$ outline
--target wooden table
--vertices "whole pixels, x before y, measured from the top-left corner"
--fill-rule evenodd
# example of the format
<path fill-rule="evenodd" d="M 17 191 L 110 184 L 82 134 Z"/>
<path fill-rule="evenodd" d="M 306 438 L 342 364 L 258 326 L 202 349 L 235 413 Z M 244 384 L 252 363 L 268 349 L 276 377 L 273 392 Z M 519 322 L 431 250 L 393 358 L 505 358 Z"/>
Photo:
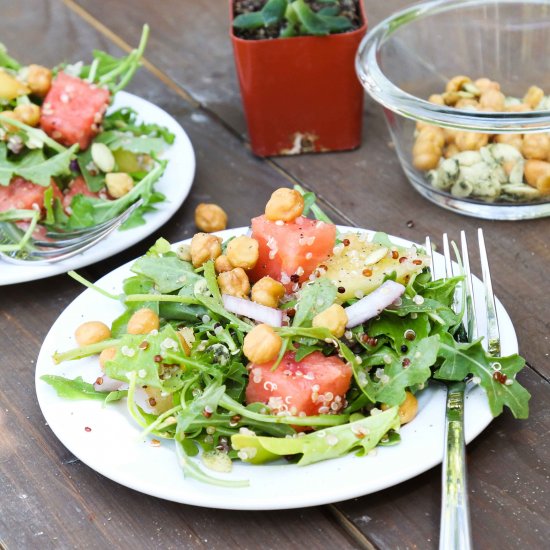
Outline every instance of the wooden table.
<path fill-rule="evenodd" d="M 193 210 L 198 202 L 211 200 L 223 204 L 233 227 L 247 224 L 251 213 L 258 212 L 273 189 L 298 182 L 317 193 L 326 210 L 339 222 L 378 229 L 420 242 L 428 233 L 437 238 L 444 230 L 454 235 L 461 229 L 485 228 L 496 290 L 515 322 L 522 351 L 530 366 L 518 377 L 532 394 L 530 420 L 516 422 L 507 411 L 467 448 L 474 542 L 477 548 L 547 548 L 550 537 L 550 473 L 548 435 L 550 428 L 550 353 L 549 220 L 513 223 L 480 221 L 451 214 L 425 201 L 409 187 L 392 149 L 380 108 L 370 100 L 365 101 L 363 146 L 354 152 L 259 160 L 249 152 L 228 34 L 227 0 L 42 0 L 0 0 L 0 38 L 21 61 L 53 65 L 62 60 L 88 59 L 93 47 L 118 54 L 136 44 L 143 22 L 151 24 L 151 36 L 144 67 L 128 89 L 152 101 L 176 117 L 189 134 L 197 153 L 198 168 L 192 194 L 174 218 L 150 238 L 125 252 L 81 271 L 88 279 L 95 279 L 144 252 L 159 235 L 177 241 L 194 233 Z M 42 341 L 57 316 L 83 289 L 66 275 L 0 289 L 0 548 L 220 548 L 433 548 L 437 546 L 440 502 L 440 471 L 439 467 L 394 488 L 339 504 L 292 511 L 247 513 L 205 509 L 176 504 L 137 493 L 100 476 L 69 453 L 48 428 L 39 409 L 34 390 L 34 365 Z M 408 4 L 405 0 L 365 1 L 371 26 L 391 12 Z"/>

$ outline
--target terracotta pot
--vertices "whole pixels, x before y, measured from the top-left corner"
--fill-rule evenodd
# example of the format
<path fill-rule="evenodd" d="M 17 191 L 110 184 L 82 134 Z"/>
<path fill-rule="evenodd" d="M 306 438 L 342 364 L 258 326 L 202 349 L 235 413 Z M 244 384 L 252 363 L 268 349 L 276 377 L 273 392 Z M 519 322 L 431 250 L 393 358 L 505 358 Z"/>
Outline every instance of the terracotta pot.
<path fill-rule="evenodd" d="M 236 66 L 252 149 L 259 156 L 287 155 L 307 152 L 322 152 L 354 149 L 360 145 L 363 101 L 363 89 L 356 76 L 354 65 L 355 55 L 360 42 L 367 29 L 367 20 L 362 0 L 359 4 L 363 23 L 360 28 L 351 32 L 320 37 L 314 36 L 257 40 L 246 40 L 239 38 L 231 31 Z M 231 20 L 233 19 L 233 1 L 230 0 Z"/>

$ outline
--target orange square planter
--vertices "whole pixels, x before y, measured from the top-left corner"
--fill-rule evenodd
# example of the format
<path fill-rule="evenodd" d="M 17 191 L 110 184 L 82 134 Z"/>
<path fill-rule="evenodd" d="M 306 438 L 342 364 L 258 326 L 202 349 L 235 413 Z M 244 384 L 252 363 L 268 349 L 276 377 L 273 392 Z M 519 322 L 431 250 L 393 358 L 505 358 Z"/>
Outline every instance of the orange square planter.
<path fill-rule="evenodd" d="M 359 44 L 367 29 L 367 21 L 363 3 L 359 1 L 362 23 L 360 28 L 350 32 L 325 36 L 312 36 L 256 40 L 247 40 L 237 37 L 231 29 L 234 55 L 252 150 L 257 156 L 287 155 L 309 152 L 323 152 L 354 149 L 360 145 L 363 101 L 363 89 L 355 73 L 354 60 Z M 231 20 L 233 20 L 233 1 L 230 0 Z"/>

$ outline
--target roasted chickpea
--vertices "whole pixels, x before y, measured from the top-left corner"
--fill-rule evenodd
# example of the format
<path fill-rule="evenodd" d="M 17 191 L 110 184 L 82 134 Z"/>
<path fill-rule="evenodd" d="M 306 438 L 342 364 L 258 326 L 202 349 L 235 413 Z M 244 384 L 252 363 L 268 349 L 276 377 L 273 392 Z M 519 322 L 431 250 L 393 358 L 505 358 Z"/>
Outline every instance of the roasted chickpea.
<path fill-rule="evenodd" d="M 505 111 L 508 112 L 527 112 L 532 110 L 530 106 L 524 103 L 523 103 L 518 104 L 505 106 Z"/>
<path fill-rule="evenodd" d="M 471 150 L 473 151 L 478 150 L 488 144 L 489 136 L 490 135 L 481 133 L 474 132 L 470 132 L 458 131 L 455 137 L 455 143 L 457 147 L 460 151 L 466 151 Z"/>
<path fill-rule="evenodd" d="M 326 328 L 331 332 L 331 334 L 337 338 L 341 338 L 345 331 L 348 320 L 347 314 L 342 306 L 338 304 L 332 304 L 330 307 L 319 313 L 312 319 L 312 326 Z"/>
<path fill-rule="evenodd" d="M 413 420 L 417 414 L 418 408 L 418 402 L 415 396 L 410 392 L 406 391 L 406 396 L 404 401 L 399 407 L 399 413 L 401 424 L 405 424 Z"/>
<path fill-rule="evenodd" d="M 468 77 L 463 75 L 459 75 L 452 78 L 447 82 L 446 87 L 446 92 L 457 92 L 463 89 L 464 84 L 471 83 L 471 79 Z"/>
<path fill-rule="evenodd" d="M 226 255 L 221 255 L 216 258 L 215 263 L 215 269 L 218 274 L 232 270 L 234 266 L 233 266 L 229 260 Z"/>
<path fill-rule="evenodd" d="M 221 207 L 212 203 L 200 203 L 195 210 L 195 224 L 200 231 L 208 233 L 226 229 L 227 225 L 227 215 Z"/>
<path fill-rule="evenodd" d="M 444 131 L 444 135 L 446 144 L 450 144 L 455 143 L 456 135 L 459 131 L 457 130 L 446 128 L 445 127 Z"/>
<path fill-rule="evenodd" d="M 434 169 L 438 166 L 441 156 L 438 152 L 432 152 L 430 153 L 424 153 L 413 156 L 413 164 L 415 168 L 422 171 L 426 171 Z"/>
<path fill-rule="evenodd" d="M 257 263 L 259 256 L 259 246 L 258 241 L 250 237 L 244 236 L 240 236 L 229 241 L 226 251 L 227 258 L 233 267 L 240 267 L 244 269 L 252 269 Z"/>
<path fill-rule="evenodd" d="M 205 233 L 197 233 L 192 237 L 190 248 L 191 259 L 194 267 L 196 268 L 201 266 L 206 262 L 210 260 L 214 260 L 221 255 L 222 250 L 221 245 L 222 239 L 219 237 Z"/>
<path fill-rule="evenodd" d="M 474 84 L 480 91 L 481 93 L 485 92 L 489 90 L 493 90 L 500 91 L 500 84 L 487 78 L 480 78 L 475 81 Z"/>
<path fill-rule="evenodd" d="M 455 108 L 459 109 L 463 109 L 476 108 L 480 105 L 478 103 L 475 99 L 471 98 L 462 98 L 455 104 Z"/>
<path fill-rule="evenodd" d="M 440 94 L 432 94 L 428 99 L 429 102 L 432 103 L 443 106 L 445 104 L 443 96 Z"/>
<path fill-rule="evenodd" d="M 411 392 L 407 391 L 404 393 L 406 394 L 405 399 L 399 407 L 398 412 L 400 419 L 402 425 L 407 423 L 413 420 L 417 414 L 418 408 L 418 402 L 415 396 Z M 384 404 L 381 406 L 382 410 L 386 410 L 390 408 L 388 405 Z"/>
<path fill-rule="evenodd" d="M 31 64 L 28 68 L 27 83 L 32 93 L 40 97 L 45 97 L 51 87 L 52 77 L 51 69 L 38 65 Z"/>
<path fill-rule="evenodd" d="M 127 194 L 134 186 L 134 180 L 130 175 L 124 172 L 112 172 L 105 175 L 105 184 L 110 195 L 114 198 L 119 198 Z"/>
<path fill-rule="evenodd" d="M 456 145 L 457 144 L 451 143 L 446 148 L 444 154 L 445 158 L 450 158 L 459 153 L 460 151 Z"/>
<path fill-rule="evenodd" d="M 538 133 L 534 134 L 524 134 L 521 152 L 526 159 L 547 160 L 550 152 L 550 139 L 546 133 Z"/>
<path fill-rule="evenodd" d="M 247 297 L 250 291 L 250 283 L 246 272 L 241 268 L 235 268 L 230 271 L 223 272 L 219 274 L 217 280 L 221 293 L 243 298 Z"/>
<path fill-rule="evenodd" d="M 106 364 L 107 361 L 111 360 L 115 357 L 117 352 L 117 348 L 115 347 L 107 347 L 109 348 L 105 348 L 100 354 L 99 357 L 99 361 L 100 367 L 103 372 L 105 372 Z"/>
<path fill-rule="evenodd" d="M 75 330 L 75 338 L 79 346 L 84 346 L 100 342 L 109 339 L 111 335 L 111 332 L 108 326 L 102 322 L 96 321 L 90 321 L 82 324 Z"/>
<path fill-rule="evenodd" d="M 538 189 L 543 194 L 550 194 L 550 163 L 544 161 L 531 159 L 526 161 L 524 170 L 525 180 L 529 185 Z"/>
<path fill-rule="evenodd" d="M 255 302 L 264 305 L 268 307 L 277 308 L 279 301 L 285 294 L 285 287 L 279 282 L 268 276 L 265 276 L 259 280 L 252 286 L 251 295 L 251 299 Z"/>
<path fill-rule="evenodd" d="M 271 196 L 266 206 L 265 211 L 266 218 L 273 221 L 277 221 L 290 222 L 294 220 L 302 214 L 304 209 L 304 200 L 301 194 L 295 190 L 287 188 L 278 188 Z"/>
<path fill-rule="evenodd" d="M 282 344 L 282 339 L 268 324 L 260 324 L 255 327 L 245 336 L 243 344 L 243 352 L 248 359 L 253 363 L 260 364 L 275 360 L 280 351 Z"/>
<path fill-rule="evenodd" d="M 453 92 L 446 92 L 442 94 L 442 97 L 445 105 L 449 106 L 453 106 L 462 98 L 460 94 L 455 91 L 451 91 Z"/>
<path fill-rule="evenodd" d="M 480 97 L 479 102 L 480 107 L 487 110 L 499 112 L 504 110 L 505 102 L 505 98 L 504 94 L 499 91 L 495 89 L 490 89 L 483 92 Z"/>
<path fill-rule="evenodd" d="M 130 318 L 127 325 L 127 332 L 134 335 L 141 334 L 149 334 L 151 331 L 159 329 L 160 324 L 159 315 L 149 308 L 142 308 L 135 312 Z"/>
<path fill-rule="evenodd" d="M 523 140 L 523 134 L 497 134 L 494 139 L 496 143 L 508 144 L 514 147 L 520 151 L 522 150 Z"/>
<path fill-rule="evenodd" d="M 436 126 L 430 125 L 421 129 L 417 137 L 417 142 L 428 141 L 432 142 L 439 147 L 443 147 L 445 143 L 445 133 L 443 129 Z"/>
<path fill-rule="evenodd" d="M 19 118 L 15 113 L 14 111 L 9 110 L 0 112 L 0 116 L 13 120 L 19 120 Z M 14 132 L 18 130 L 19 129 L 15 126 L 4 122 L 0 122 L 0 128 L 4 129 L 8 132 Z"/>
<path fill-rule="evenodd" d="M 544 96 L 544 91 L 540 88 L 536 86 L 531 86 L 528 90 L 523 99 L 523 103 L 529 106 L 530 108 L 535 109 L 543 98 Z"/>
<path fill-rule="evenodd" d="M 15 107 L 14 111 L 16 118 L 25 124 L 34 127 L 38 125 L 40 118 L 40 107 L 31 103 L 26 104 L 22 104 Z"/>

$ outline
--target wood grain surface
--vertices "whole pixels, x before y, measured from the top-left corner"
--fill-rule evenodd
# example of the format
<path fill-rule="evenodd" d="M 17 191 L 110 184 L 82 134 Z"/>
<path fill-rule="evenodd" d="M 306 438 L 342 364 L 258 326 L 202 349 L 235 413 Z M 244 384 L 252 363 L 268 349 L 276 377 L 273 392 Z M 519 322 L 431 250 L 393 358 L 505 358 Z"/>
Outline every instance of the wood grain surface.
<path fill-rule="evenodd" d="M 297 181 L 316 191 L 334 220 L 374 228 L 420 242 L 429 233 L 438 241 L 443 230 L 455 236 L 462 227 L 470 231 L 481 225 L 488 236 L 495 288 L 514 321 L 522 350 L 531 366 L 519 377 L 533 395 L 529 421 L 516 421 L 506 412 L 467 448 L 474 538 L 476 548 L 545 548 L 550 538 L 550 483 L 548 435 L 550 428 L 549 269 L 548 220 L 518 223 L 482 222 L 448 213 L 423 200 L 409 186 L 398 165 L 380 109 L 370 100 L 365 101 L 363 146 L 354 152 L 261 160 L 250 155 L 228 33 L 228 2 L 224 0 L 46 0 L 0 0 L 0 38 L 20 60 L 51 65 L 63 60 L 87 59 L 92 49 L 99 48 L 117 54 L 137 41 L 142 23 L 149 22 L 152 32 L 145 65 L 128 90 L 154 102 L 174 116 L 189 134 L 197 155 L 197 175 L 190 197 L 172 220 L 141 244 L 81 272 L 93 280 L 143 252 L 160 234 L 173 241 L 194 233 L 192 213 L 196 203 L 211 199 L 224 205 L 232 227 L 246 225 L 251 214 L 260 210 L 273 189 Z M 54 320 L 82 289 L 66 275 L 0 289 L 0 548 L 91 548 L 377 548 L 437 548 L 440 494 L 439 467 L 394 488 L 336 505 L 285 512 L 234 512 L 203 509 L 171 503 L 141 494 L 111 482 L 82 464 L 63 447 L 45 424 L 34 394 L 34 364 L 42 341 Z M 403 0 L 365 1 L 371 26 L 394 10 L 409 4 Z"/>

